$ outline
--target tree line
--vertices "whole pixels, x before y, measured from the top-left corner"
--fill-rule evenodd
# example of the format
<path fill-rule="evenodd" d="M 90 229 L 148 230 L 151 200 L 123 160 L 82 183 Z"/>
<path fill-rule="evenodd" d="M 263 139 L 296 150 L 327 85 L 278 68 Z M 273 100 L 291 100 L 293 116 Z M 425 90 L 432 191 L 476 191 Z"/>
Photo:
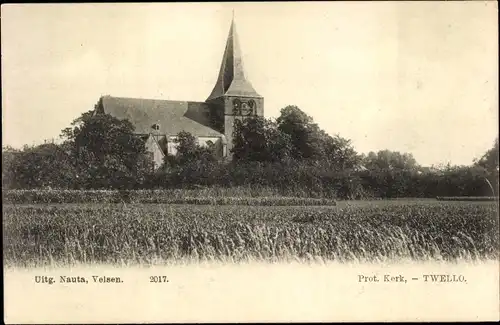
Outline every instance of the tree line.
<path fill-rule="evenodd" d="M 244 186 L 273 188 L 281 194 L 318 197 L 355 198 L 433 197 L 440 196 L 492 196 L 492 191 L 487 180 L 492 184 L 496 195 L 498 191 L 498 138 L 490 150 L 469 166 L 446 166 L 437 168 L 421 167 L 411 154 L 385 150 L 371 152 L 366 155 L 357 153 L 349 140 L 337 135 L 331 136 L 319 127 L 311 117 L 295 106 L 287 106 L 281 110 L 280 116 L 275 120 L 258 117 L 235 121 L 231 161 L 218 159 L 212 148 L 200 146 L 194 136 L 186 132 L 178 134 L 176 156 L 167 155 L 161 168 L 155 171 L 151 169 L 152 163 L 146 151 L 144 138 L 134 134 L 134 127 L 130 121 L 117 119 L 109 115 L 95 115 L 90 111 L 83 114 L 61 133 L 62 144 L 47 143 L 36 146 L 27 146 L 19 150 L 3 146 L 2 155 L 2 185 L 3 189 L 50 188 L 85 189 L 108 188 L 123 189 L 146 188 L 187 188 L 195 186 L 219 186 L 223 187 Z"/>

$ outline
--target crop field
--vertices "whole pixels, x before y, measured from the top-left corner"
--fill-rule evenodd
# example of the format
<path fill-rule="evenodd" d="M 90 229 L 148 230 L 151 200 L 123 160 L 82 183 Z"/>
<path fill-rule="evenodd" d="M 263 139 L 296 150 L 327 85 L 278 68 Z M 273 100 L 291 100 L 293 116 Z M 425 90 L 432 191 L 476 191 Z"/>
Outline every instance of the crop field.
<path fill-rule="evenodd" d="M 154 204 L 185 204 L 208 205 L 253 205 L 280 206 L 329 205 L 335 205 L 335 200 L 327 198 L 297 197 L 286 197 L 277 195 L 271 191 L 264 189 L 259 193 L 244 189 L 235 189 L 234 192 L 246 194 L 244 195 L 227 195 L 228 189 L 203 188 L 190 190 L 185 189 L 163 190 L 42 190 L 11 190 L 2 192 L 3 199 L 5 203 L 22 204 L 27 202 L 37 204 L 59 203 L 86 204 L 130 203 L 137 204 L 141 203 Z"/>
<path fill-rule="evenodd" d="M 9 266 L 75 265 L 82 264 L 151 265 L 175 263 L 181 261 L 220 261 L 224 262 L 257 261 L 275 262 L 284 261 L 380 262 L 405 260 L 416 261 L 467 261 L 497 259 L 499 251 L 499 223 L 496 202 L 445 202 L 433 200 L 395 200 L 366 202 L 340 202 L 335 206 L 296 206 L 149 204 L 5 204 L 3 212 L 4 236 L 4 262 Z"/>
<path fill-rule="evenodd" d="M 436 197 L 437 200 L 444 201 L 494 201 L 498 200 L 498 197 L 490 196 L 479 196 L 465 197 L 461 196 L 463 197 Z"/>

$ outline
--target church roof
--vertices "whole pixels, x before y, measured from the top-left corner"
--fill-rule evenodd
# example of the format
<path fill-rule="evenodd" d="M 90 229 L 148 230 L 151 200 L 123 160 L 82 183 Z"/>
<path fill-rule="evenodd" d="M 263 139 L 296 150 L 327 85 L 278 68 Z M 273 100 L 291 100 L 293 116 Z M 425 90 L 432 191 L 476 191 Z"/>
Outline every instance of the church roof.
<path fill-rule="evenodd" d="M 154 124 L 158 125 L 157 134 L 176 135 L 181 131 L 185 131 L 197 136 L 223 136 L 220 132 L 212 128 L 208 113 L 208 104 L 203 102 L 183 101 L 177 101 L 150 99 L 117 97 L 103 96 L 100 103 L 102 111 L 115 117 L 121 119 L 128 119 L 135 127 L 135 133 L 147 134 L 151 133 Z"/>
<path fill-rule="evenodd" d="M 234 19 L 233 17 L 222 61 L 218 78 L 212 92 L 207 100 L 217 98 L 226 95 L 256 97 L 261 97 L 255 90 L 250 82 L 245 77 L 244 69 L 240 47 L 235 25 Z"/>

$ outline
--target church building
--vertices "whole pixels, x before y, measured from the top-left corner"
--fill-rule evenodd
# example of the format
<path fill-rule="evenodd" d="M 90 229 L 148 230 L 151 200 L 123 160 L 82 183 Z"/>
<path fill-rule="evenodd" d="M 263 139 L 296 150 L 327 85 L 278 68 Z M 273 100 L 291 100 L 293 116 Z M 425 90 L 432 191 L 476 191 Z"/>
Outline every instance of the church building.
<path fill-rule="evenodd" d="M 239 43 L 233 18 L 230 28 L 217 81 L 211 93 L 205 101 L 178 101 L 151 99 L 102 96 L 97 104 L 95 114 L 109 114 L 119 119 L 128 119 L 135 127 L 135 132 L 145 140 L 147 150 L 151 154 L 156 168 L 160 167 L 166 154 L 176 155 L 176 145 L 175 140 L 178 133 L 182 131 L 189 132 L 197 138 L 200 145 L 212 147 L 218 157 L 223 158 L 230 158 L 233 141 L 232 137 L 235 120 L 250 116 L 264 116 L 264 99 L 255 90 L 245 75 Z"/>

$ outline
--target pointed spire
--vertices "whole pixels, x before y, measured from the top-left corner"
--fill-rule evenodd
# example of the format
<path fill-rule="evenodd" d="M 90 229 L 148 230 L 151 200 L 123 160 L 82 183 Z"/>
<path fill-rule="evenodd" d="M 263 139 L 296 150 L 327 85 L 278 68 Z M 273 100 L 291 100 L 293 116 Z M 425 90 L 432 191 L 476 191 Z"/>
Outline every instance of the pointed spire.
<path fill-rule="evenodd" d="M 241 51 L 235 25 L 234 15 L 234 11 L 224 53 L 218 78 L 211 94 L 207 100 L 212 99 L 226 95 L 249 97 L 261 97 L 255 90 L 249 81 L 246 79 L 243 65 Z"/>

